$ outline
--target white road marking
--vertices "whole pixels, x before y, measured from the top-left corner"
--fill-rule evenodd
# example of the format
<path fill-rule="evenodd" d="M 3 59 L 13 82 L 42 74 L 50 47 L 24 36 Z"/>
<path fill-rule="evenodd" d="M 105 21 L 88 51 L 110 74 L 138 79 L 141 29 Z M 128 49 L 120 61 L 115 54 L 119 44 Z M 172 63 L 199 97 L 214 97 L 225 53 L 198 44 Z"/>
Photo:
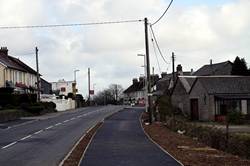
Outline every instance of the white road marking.
<path fill-rule="evenodd" d="M 65 123 L 71 121 L 69 120 L 64 120 L 66 121 L 62 121 Z"/>
<path fill-rule="evenodd" d="M 54 125 L 56 126 L 61 125 L 63 123 L 58 123 L 56 124 Z"/>
<path fill-rule="evenodd" d="M 50 126 L 45 129 L 47 130 L 53 128 L 53 126 Z"/>
<path fill-rule="evenodd" d="M 74 117 L 69 120 L 72 120 L 77 119 Z"/>
<path fill-rule="evenodd" d="M 13 142 L 1 148 L 1 149 L 5 149 L 11 146 L 12 146 L 18 142 L 16 141 L 14 142 Z"/>
<path fill-rule="evenodd" d="M 31 137 L 33 135 L 29 135 L 25 137 L 24 137 L 21 139 L 19 140 L 23 140 L 22 141 Z"/>
<path fill-rule="evenodd" d="M 40 130 L 36 132 L 33 134 L 38 134 L 44 131 L 42 130 Z"/>

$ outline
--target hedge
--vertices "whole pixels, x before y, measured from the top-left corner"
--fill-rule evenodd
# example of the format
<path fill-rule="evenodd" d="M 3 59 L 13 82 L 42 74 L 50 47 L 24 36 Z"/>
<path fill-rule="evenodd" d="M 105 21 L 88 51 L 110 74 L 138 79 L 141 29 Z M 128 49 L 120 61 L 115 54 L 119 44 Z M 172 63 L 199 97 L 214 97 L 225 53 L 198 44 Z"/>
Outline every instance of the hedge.
<path fill-rule="evenodd" d="M 0 122 L 5 122 L 18 119 L 21 117 L 21 112 L 18 110 L 14 109 L 10 109 L 8 110 L 0 110 Z"/>
<path fill-rule="evenodd" d="M 214 127 L 201 126 L 187 121 L 183 119 L 176 118 L 172 118 L 168 117 L 166 122 L 165 125 L 170 129 L 176 132 L 176 131 L 180 130 L 185 131 L 185 135 L 195 138 L 197 138 L 200 142 L 204 143 L 209 146 L 223 151 L 249 159 L 250 159 L 250 134 L 243 134 L 231 133 L 227 143 L 226 133 L 219 129 Z"/>

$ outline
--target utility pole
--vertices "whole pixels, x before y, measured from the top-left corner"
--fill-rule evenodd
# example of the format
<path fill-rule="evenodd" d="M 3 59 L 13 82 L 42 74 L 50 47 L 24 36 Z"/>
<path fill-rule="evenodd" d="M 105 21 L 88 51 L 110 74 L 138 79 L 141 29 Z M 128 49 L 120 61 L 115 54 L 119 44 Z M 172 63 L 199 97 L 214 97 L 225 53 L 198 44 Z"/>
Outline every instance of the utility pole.
<path fill-rule="evenodd" d="M 175 60 L 175 56 L 173 51 L 172 54 L 172 74 L 173 80 L 173 84 L 174 86 L 175 78 L 175 62 L 174 64 Z"/>
<path fill-rule="evenodd" d="M 149 123 L 151 124 L 153 119 L 152 112 L 152 108 L 151 104 L 152 106 L 151 95 L 152 95 L 151 90 L 151 86 L 150 69 L 150 64 L 149 51 L 148 34 L 148 19 L 146 18 L 144 19 L 145 33 L 145 41 L 146 57 L 146 65 L 147 69 L 146 67 L 147 75 L 147 83 L 148 97 L 147 95 L 148 101 L 148 105 L 149 119 Z"/>
<path fill-rule="evenodd" d="M 88 68 L 88 100 L 90 106 L 90 68 Z"/>
<path fill-rule="evenodd" d="M 37 74 L 37 102 L 41 101 L 40 100 L 40 79 L 39 70 L 38 55 L 38 49 L 39 48 L 35 47 L 36 58 L 36 62 Z"/>

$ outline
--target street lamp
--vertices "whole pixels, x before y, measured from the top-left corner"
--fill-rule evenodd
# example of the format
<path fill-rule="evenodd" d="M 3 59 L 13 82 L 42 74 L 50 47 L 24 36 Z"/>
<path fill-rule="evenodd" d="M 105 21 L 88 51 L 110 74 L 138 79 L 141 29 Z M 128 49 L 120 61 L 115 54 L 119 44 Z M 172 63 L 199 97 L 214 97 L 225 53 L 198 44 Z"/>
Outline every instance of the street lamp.
<path fill-rule="evenodd" d="M 148 98 L 147 100 L 148 96 L 148 92 L 147 87 L 148 87 L 147 78 L 147 69 L 146 62 L 146 58 L 145 54 L 137 54 L 137 56 L 143 56 L 144 58 L 144 65 L 140 67 L 144 67 L 144 75 L 145 73 L 144 83 L 145 87 L 144 85 L 145 96 L 144 94 L 145 105 L 145 109 L 147 113 L 148 111 Z"/>
<path fill-rule="evenodd" d="M 77 72 L 81 71 L 77 69 L 78 70 L 74 70 L 74 81 L 76 84 L 76 72 Z"/>

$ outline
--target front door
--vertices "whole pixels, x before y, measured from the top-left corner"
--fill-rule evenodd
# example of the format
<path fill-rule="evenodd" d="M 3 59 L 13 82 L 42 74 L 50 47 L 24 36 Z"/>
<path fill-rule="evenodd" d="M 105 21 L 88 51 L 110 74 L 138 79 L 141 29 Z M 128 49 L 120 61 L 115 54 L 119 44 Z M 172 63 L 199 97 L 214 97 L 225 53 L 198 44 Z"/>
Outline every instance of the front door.
<path fill-rule="evenodd" d="M 199 120 L 199 116 L 198 103 L 198 99 L 191 99 L 191 120 Z"/>

